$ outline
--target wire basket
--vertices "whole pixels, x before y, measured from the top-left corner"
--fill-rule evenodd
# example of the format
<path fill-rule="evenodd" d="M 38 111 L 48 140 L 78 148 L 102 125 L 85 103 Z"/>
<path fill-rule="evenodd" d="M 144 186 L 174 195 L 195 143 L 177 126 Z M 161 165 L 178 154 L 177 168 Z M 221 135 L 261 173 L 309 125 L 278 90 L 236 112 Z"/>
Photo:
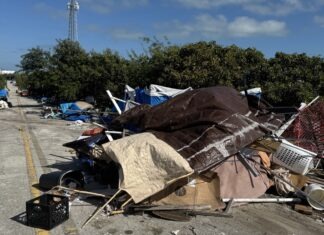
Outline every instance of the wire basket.
<path fill-rule="evenodd" d="M 285 140 L 282 140 L 282 142 L 277 150 L 273 155 L 273 162 L 277 164 L 278 165 L 282 166 L 293 172 L 303 175 L 307 174 L 309 170 L 314 168 L 314 158 L 317 154 L 297 146 Z"/>

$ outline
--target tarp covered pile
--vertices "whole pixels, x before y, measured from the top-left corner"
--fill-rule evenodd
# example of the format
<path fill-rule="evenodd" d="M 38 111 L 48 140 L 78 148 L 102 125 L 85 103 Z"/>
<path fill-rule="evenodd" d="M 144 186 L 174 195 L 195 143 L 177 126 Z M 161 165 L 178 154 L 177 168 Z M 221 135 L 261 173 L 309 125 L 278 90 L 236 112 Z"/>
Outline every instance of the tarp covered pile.
<path fill-rule="evenodd" d="M 129 125 L 134 126 L 141 130 L 141 133 L 103 144 L 104 154 L 95 157 L 108 162 L 112 160 L 121 166 L 121 188 L 129 194 L 136 203 L 140 202 L 167 188 L 170 184 L 178 181 L 191 175 L 193 180 L 198 175 L 214 175 L 221 172 L 230 176 L 227 171 L 233 171 L 234 165 L 240 169 L 239 173 L 234 174 L 230 177 L 225 177 L 224 182 L 229 178 L 238 178 L 230 185 L 225 185 L 224 189 L 232 188 L 225 196 L 234 195 L 235 187 L 245 180 L 252 190 L 247 190 L 246 185 L 242 186 L 243 191 L 250 192 L 255 197 L 262 195 L 270 185 L 269 181 L 265 175 L 253 179 L 253 183 L 249 182 L 250 178 L 246 178 L 249 173 L 235 156 L 238 152 L 258 139 L 276 130 L 283 123 L 283 117 L 254 107 L 249 107 L 247 98 L 235 90 L 227 87 L 212 87 L 185 92 L 157 106 L 152 107 L 144 105 L 137 106 L 113 120 L 112 125 L 121 127 Z M 221 166 L 227 166 L 224 171 Z M 214 197 L 220 197 L 219 193 Z M 245 177 L 241 179 L 242 173 Z M 245 192 L 244 196 L 249 195 Z M 170 171 L 177 174 L 171 174 Z M 259 187 L 255 187 L 258 183 Z"/>
<path fill-rule="evenodd" d="M 94 136 L 88 138 L 67 143 L 63 146 L 74 148 L 83 159 L 91 160 L 95 164 L 108 166 L 106 171 L 100 171 L 102 175 L 111 180 L 118 179 L 116 198 L 118 193 L 123 192 L 128 195 L 128 200 L 124 199 L 125 205 L 143 204 L 148 205 L 191 205 L 207 204 L 213 209 L 224 208 L 221 198 L 257 198 L 264 194 L 269 187 L 275 183 L 269 175 L 274 169 L 269 167 L 273 165 L 272 156 L 278 156 L 274 154 L 281 145 L 281 139 L 273 135 L 285 122 L 284 115 L 270 112 L 267 105 L 259 96 L 251 95 L 246 96 L 231 88 L 219 86 L 186 91 L 156 106 L 139 105 L 123 113 L 112 121 L 109 127 L 95 132 Z M 125 133 L 125 129 L 131 127 L 138 132 L 129 136 L 112 140 L 111 130 L 119 130 Z M 105 133 L 111 137 L 106 138 Z"/>
<path fill-rule="evenodd" d="M 77 102 L 61 103 L 58 108 L 54 111 L 53 108 L 45 106 L 44 107 L 43 117 L 47 119 L 48 118 L 58 118 L 70 121 L 75 121 L 79 120 L 83 122 L 87 122 L 87 121 L 91 120 L 91 116 L 89 112 L 91 110 L 95 108 L 92 104 L 82 101 L 75 101 Z"/>
<path fill-rule="evenodd" d="M 92 117 L 84 112 L 87 110 L 92 109 L 93 109 L 93 105 L 83 101 L 76 101 L 78 102 L 68 103 L 64 103 L 60 104 L 60 108 L 63 115 L 63 119 L 71 121 L 81 120 L 82 121 L 87 121 Z"/>

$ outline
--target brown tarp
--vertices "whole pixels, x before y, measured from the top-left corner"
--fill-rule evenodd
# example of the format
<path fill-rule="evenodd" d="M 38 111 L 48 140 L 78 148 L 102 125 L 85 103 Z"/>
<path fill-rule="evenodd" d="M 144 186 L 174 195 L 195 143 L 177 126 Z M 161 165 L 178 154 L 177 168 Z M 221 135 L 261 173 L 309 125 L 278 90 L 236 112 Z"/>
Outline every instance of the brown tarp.
<path fill-rule="evenodd" d="M 149 197 L 163 190 L 173 183 L 183 178 L 186 178 L 195 172 L 190 167 L 187 161 L 184 160 L 182 156 L 166 143 L 157 138 L 152 133 L 140 133 L 103 144 L 102 146 L 106 154 L 100 154 L 97 157 L 108 162 L 112 160 L 120 165 L 119 180 L 120 178 L 120 189 L 128 193 L 136 203 L 140 202 Z"/>
<path fill-rule="evenodd" d="M 260 137 L 277 129 L 282 123 L 282 119 L 271 113 L 261 110 L 256 107 L 249 107 L 247 98 L 234 89 L 227 87 L 218 86 L 214 87 L 204 88 L 186 92 L 171 99 L 157 106 L 151 107 L 144 105 L 138 106 L 124 113 L 113 121 L 113 125 L 123 126 L 127 124 L 135 126 L 142 131 L 152 132 L 158 138 L 164 141 L 170 145 L 186 159 L 194 170 L 200 173 L 206 171 L 233 154 L 237 153 L 240 149 L 250 144 Z"/>
<path fill-rule="evenodd" d="M 272 181 L 268 177 L 265 171 L 261 169 L 260 164 L 260 157 L 256 155 L 252 157 L 254 161 L 246 159 L 250 165 L 256 169 L 260 173 L 258 176 L 254 176 L 242 163 L 237 157 L 238 156 L 234 155 L 227 159 L 222 163 L 210 170 L 210 172 L 216 173 L 219 179 L 220 185 L 219 189 L 221 198 L 256 198 L 264 194 L 268 188 L 272 185 Z"/>

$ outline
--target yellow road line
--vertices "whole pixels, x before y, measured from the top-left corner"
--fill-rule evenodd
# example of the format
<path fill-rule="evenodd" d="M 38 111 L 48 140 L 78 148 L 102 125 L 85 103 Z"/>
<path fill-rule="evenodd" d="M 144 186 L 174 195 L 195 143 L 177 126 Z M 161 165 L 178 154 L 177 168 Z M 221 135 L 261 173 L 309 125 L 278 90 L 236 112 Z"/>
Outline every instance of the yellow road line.
<path fill-rule="evenodd" d="M 35 168 L 33 161 L 32 155 L 30 147 L 29 139 L 25 130 L 26 129 L 20 129 L 23 140 L 25 153 L 27 166 L 27 172 L 30 185 L 31 191 L 33 197 L 37 197 L 40 196 L 40 191 L 34 187 L 33 186 L 33 185 L 38 183 L 38 181 Z"/>
<path fill-rule="evenodd" d="M 39 183 L 38 182 L 38 178 L 36 173 L 35 166 L 33 160 L 32 153 L 30 147 L 29 136 L 25 129 L 26 128 L 20 128 L 21 135 L 23 140 L 25 153 L 26 158 L 27 172 L 29 183 L 30 190 L 33 197 L 37 197 L 41 195 L 41 192 L 32 185 Z M 35 234 L 38 235 L 49 235 L 49 232 L 45 230 L 35 228 Z M 25 117 L 20 108 L 19 107 L 20 114 L 24 121 L 26 121 Z M 20 102 L 18 97 L 17 96 L 18 103 L 20 106 Z"/>
<path fill-rule="evenodd" d="M 30 190 L 32 195 L 34 198 L 40 196 L 41 194 L 39 190 L 34 187 L 33 186 L 33 185 L 38 183 L 38 180 L 34 164 L 31 151 L 30 146 L 28 135 L 25 130 L 24 128 L 20 129 L 22 138 L 23 138 L 24 147 L 26 159 L 27 168 L 27 172 L 30 186 Z M 35 228 L 35 233 L 38 235 L 49 235 L 49 232 L 45 230 Z"/>

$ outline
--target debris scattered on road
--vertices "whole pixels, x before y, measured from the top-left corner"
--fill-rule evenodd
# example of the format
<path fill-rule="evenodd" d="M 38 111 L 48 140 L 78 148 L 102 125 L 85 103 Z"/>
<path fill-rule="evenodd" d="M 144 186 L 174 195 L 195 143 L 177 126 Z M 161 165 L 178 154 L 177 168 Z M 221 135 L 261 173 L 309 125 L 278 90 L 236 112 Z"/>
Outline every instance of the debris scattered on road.
<path fill-rule="evenodd" d="M 64 144 L 64 146 L 75 150 L 79 163 L 79 169 L 46 174 L 40 178 L 40 186 L 60 194 L 69 193 L 70 202 L 82 195 L 98 197 L 105 200 L 99 208 L 83 223 L 82 228 L 89 223 L 100 213 L 104 211 L 107 215 L 146 213 L 161 218 L 178 221 L 189 221 L 191 216 L 201 215 L 206 216 L 231 217 L 230 209 L 238 203 L 283 203 L 296 204 L 294 210 L 310 215 L 312 210 L 322 210 L 324 201 L 322 152 L 323 134 L 323 115 L 317 115 L 317 107 L 322 107 L 323 101 L 319 99 L 301 109 L 287 108 L 282 109 L 273 107 L 261 98 L 260 91 L 256 94 L 241 93 L 231 88 L 223 87 L 208 87 L 194 90 L 190 89 L 179 92 L 163 100 L 148 97 L 153 106 L 137 102 L 135 90 L 127 89 L 132 105 L 122 108 L 118 102 L 126 103 L 107 92 L 118 113 L 108 121 L 99 124 L 94 128 L 84 131 L 78 139 Z M 73 125 L 80 126 L 91 118 L 91 113 L 94 108 L 92 104 L 79 101 L 74 103 L 63 103 L 58 110 L 60 118 L 73 121 Z M 314 128 L 313 135 L 314 142 L 305 144 L 296 130 L 306 136 L 310 132 L 309 128 Z M 158 91 L 151 94 L 169 94 L 167 88 L 155 87 Z M 311 119 L 306 119 L 304 113 L 311 109 L 313 115 Z M 56 116 L 54 110 L 50 109 L 47 118 Z M 310 184 L 309 179 L 318 182 L 316 188 Z M 287 117 L 286 110 L 297 110 Z M 176 234 L 181 230 L 174 230 L 171 234 Z"/>

